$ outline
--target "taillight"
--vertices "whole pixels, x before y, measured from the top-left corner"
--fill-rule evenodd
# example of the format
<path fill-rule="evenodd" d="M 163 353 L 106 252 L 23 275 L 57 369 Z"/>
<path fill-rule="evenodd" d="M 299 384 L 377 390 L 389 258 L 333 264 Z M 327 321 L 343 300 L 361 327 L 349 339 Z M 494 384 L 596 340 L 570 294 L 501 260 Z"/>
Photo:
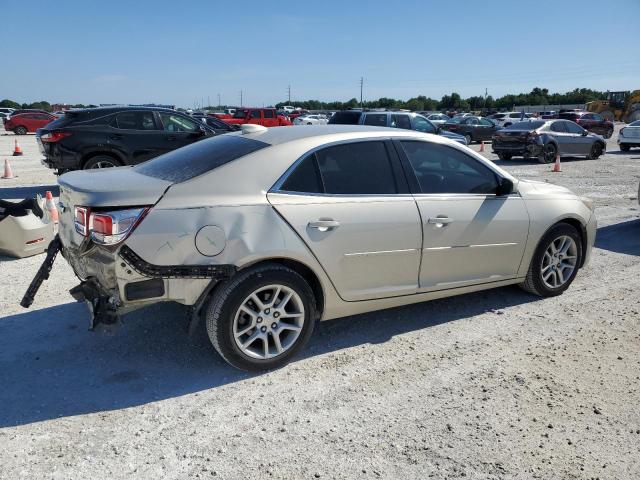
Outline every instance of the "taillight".
<path fill-rule="evenodd" d="M 107 212 L 95 212 L 90 215 L 90 224 L 89 228 L 91 239 L 98 244 L 107 245 L 114 245 L 124 241 L 146 215 L 149 207 L 137 208 Z"/>
<path fill-rule="evenodd" d="M 68 132 L 58 131 L 54 131 L 42 135 L 40 138 L 41 142 L 52 143 L 57 142 L 62 139 L 72 135 L 72 133 Z"/>
<path fill-rule="evenodd" d="M 625 128 L 622 128 L 619 133 L 619 136 L 623 136 L 623 131 L 624 133 Z"/>
<path fill-rule="evenodd" d="M 89 223 L 90 209 L 86 207 L 76 206 L 74 212 L 74 222 L 75 230 L 83 236 L 87 237 L 89 234 Z"/>

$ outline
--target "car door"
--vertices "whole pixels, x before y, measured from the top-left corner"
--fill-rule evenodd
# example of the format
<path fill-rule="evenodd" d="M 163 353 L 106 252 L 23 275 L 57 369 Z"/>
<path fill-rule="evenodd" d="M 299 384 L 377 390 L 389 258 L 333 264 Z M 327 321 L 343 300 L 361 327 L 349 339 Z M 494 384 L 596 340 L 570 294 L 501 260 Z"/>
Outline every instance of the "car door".
<path fill-rule="evenodd" d="M 410 116 L 406 114 L 391 114 L 391 120 L 390 127 L 410 130 L 412 129 L 411 120 Z"/>
<path fill-rule="evenodd" d="M 420 115 L 415 115 L 412 119 L 412 129 L 421 132 L 426 133 L 437 134 L 438 129 L 432 122 Z"/>
<path fill-rule="evenodd" d="M 417 291 L 422 236 L 419 213 L 415 202 L 409 191 L 392 145 L 388 142 L 367 140 L 344 142 L 327 146 L 310 153 L 298 162 L 287 176 L 275 186 L 268 195 L 268 200 L 303 240 L 325 270 L 341 298 L 348 301 L 355 301 L 411 294 Z"/>
<path fill-rule="evenodd" d="M 566 121 L 562 120 L 559 120 L 554 122 L 550 125 L 548 133 L 555 141 L 558 147 L 558 152 L 562 155 L 567 155 L 572 153 L 572 149 L 573 147 L 571 141 L 572 140 L 570 135 L 566 128 Z"/>
<path fill-rule="evenodd" d="M 577 155 L 589 155 L 593 141 L 593 137 L 588 135 L 587 131 L 575 122 L 565 121 L 565 126 L 569 135 L 570 147 L 570 153 Z"/>
<path fill-rule="evenodd" d="M 479 119 L 479 123 L 477 127 L 477 139 L 483 141 L 487 140 L 491 140 L 492 136 L 497 130 L 497 125 L 487 119 L 483 118 Z"/>
<path fill-rule="evenodd" d="M 106 142 L 111 149 L 121 152 L 123 157 L 127 159 L 127 164 L 136 164 L 150 159 L 165 152 L 163 133 L 159 128 L 153 111 L 133 111 L 127 110 L 115 114 L 106 131 Z"/>
<path fill-rule="evenodd" d="M 278 126 L 276 111 L 270 109 L 266 109 L 262 111 L 264 117 L 262 125 L 266 127 L 271 127 Z"/>
<path fill-rule="evenodd" d="M 263 120 L 262 119 L 261 111 L 258 109 L 253 109 L 255 110 L 250 110 L 249 115 L 249 117 L 247 123 L 252 124 L 259 124 L 261 125 Z"/>
<path fill-rule="evenodd" d="M 388 125 L 388 113 L 366 113 L 361 116 L 361 123 L 364 125 L 387 127 Z"/>
<path fill-rule="evenodd" d="M 201 122 L 180 114 L 173 112 L 158 112 L 158 116 L 161 127 L 162 145 L 163 152 L 171 151 L 190 144 L 205 137 L 206 133 L 201 126 Z"/>
<path fill-rule="evenodd" d="M 475 158 L 454 147 L 417 140 L 395 141 L 412 186 L 421 216 L 423 232 L 422 260 L 420 270 L 419 291 L 427 291 L 461 287 L 469 285 L 505 280 L 516 276 L 522 259 L 527 240 L 529 225 L 528 213 L 522 198 L 517 193 L 501 196 L 496 195 L 499 177 L 491 168 Z"/>

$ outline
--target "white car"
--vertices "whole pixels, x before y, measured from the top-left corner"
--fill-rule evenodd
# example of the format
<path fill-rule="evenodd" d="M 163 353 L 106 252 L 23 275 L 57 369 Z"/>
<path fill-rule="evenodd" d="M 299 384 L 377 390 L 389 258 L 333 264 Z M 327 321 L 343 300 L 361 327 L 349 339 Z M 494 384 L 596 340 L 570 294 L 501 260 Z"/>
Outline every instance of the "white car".
<path fill-rule="evenodd" d="M 296 111 L 296 108 L 292 106 L 284 106 L 280 109 L 288 113 L 292 113 Z"/>
<path fill-rule="evenodd" d="M 441 125 L 445 123 L 449 120 L 450 120 L 450 117 L 445 114 L 431 114 L 427 116 L 426 117 L 426 118 L 436 125 Z"/>
<path fill-rule="evenodd" d="M 617 142 L 619 146 L 622 151 L 629 151 L 631 147 L 640 147 L 640 120 L 637 120 L 624 127 L 620 130 L 619 135 Z"/>
<path fill-rule="evenodd" d="M 303 115 L 298 117 L 293 120 L 293 125 L 325 125 L 329 122 L 325 115 L 315 114 L 311 114 L 309 115 Z"/>
<path fill-rule="evenodd" d="M 522 121 L 535 120 L 535 117 L 530 113 L 524 113 L 524 119 L 522 112 L 507 112 L 503 113 L 498 113 L 488 117 L 498 125 L 502 127 L 507 127 L 515 123 Z"/>

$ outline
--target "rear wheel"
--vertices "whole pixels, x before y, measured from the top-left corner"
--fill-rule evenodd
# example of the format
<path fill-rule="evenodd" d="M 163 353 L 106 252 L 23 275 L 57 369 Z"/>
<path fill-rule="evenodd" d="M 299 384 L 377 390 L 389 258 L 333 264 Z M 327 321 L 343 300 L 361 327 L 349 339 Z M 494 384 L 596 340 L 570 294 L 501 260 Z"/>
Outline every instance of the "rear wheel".
<path fill-rule="evenodd" d="M 501 152 L 499 152 L 498 155 L 499 159 L 504 161 L 508 161 L 511 160 L 512 156 L 512 154 Z"/>
<path fill-rule="evenodd" d="M 26 127 L 22 126 L 18 126 L 14 129 L 14 133 L 17 135 L 23 135 L 27 134 L 27 130 Z"/>
<path fill-rule="evenodd" d="M 626 152 L 630 151 L 630 146 L 626 144 L 620 144 L 620 149 L 621 151 Z"/>
<path fill-rule="evenodd" d="M 583 253 L 581 239 L 579 234 L 575 227 L 565 223 L 559 223 L 551 228 L 542 238 L 534 254 L 525 281 L 519 286 L 529 292 L 539 296 L 548 297 L 560 295 L 568 288 L 573 281 L 581 263 Z"/>
<path fill-rule="evenodd" d="M 91 157 L 84 165 L 83 169 L 89 169 L 110 168 L 122 166 L 122 163 L 118 160 L 108 155 L 96 155 L 98 156 Z"/>
<path fill-rule="evenodd" d="M 473 140 L 471 135 L 470 134 L 466 134 L 464 135 L 467 145 L 469 145 L 471 144 Z"/>
<path fill-rule="evenodd" d="M 611 138 L 613 134 L 613 128 L 611 128 L 607 130 L 604 135 L 604 138 L 607 139 Z"/>
<path fill-rule="evenodd" d="M 306 344 L 312 333 L 317 314 L 315 299 L 312 291 L 307 282 L 296 272 L 286 267 L 276 264 L 268 264 L 242 272 L 223 284 L 210 300 L 207 310 L 206 321 L 207 332 L 214 347 L 227 362 L 239 369 L 253 371 L 273 369 L 285 365 Z"/>
<path fill-rule="evenodd" d="M 557 153 L 557 149 L 555 145 L 551 143 L 549 143 L 544 146 L 542 153 L 538 158 L 539 163 L 550 163 L 554 161 Z"/>
<path fill-rule="evenodd" d="M 601 143 L 597 142 L 592 145 L 589 155 L 586 157 L 589 159 L 595 159 L 599 158 L 602 154 L 603 150 L 603 147 Z"/>

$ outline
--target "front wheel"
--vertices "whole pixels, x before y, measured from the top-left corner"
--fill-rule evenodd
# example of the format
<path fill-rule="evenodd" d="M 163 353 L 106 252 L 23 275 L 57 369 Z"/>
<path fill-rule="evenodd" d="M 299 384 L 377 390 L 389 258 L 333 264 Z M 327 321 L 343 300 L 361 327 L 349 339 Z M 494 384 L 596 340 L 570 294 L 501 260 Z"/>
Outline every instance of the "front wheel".
<path fill-rule="evenodd" d="M 595 159 L 599 158 L 602 154 L 603 150 L 603 148 L 602 144 L 598 143 L 594 143 L 591 148 L 589 155 L 586 157 L 589 159 Z"/>
<path fill-rule="evenodd" d="M 98 156 L 91 157 L 84 165 L 83 169 L 95 169 L 110 168 L 122 166 L 121 162 L 110 156 L 106 155 L 96 155 Z"/>
<path fill-rule="evenodd" d="M 620 144 L 620 149 L 621 151 L 626 152 L 630 151 L 630 146 L 626 144 Z"/>
<path fill-rule="evenodd" d="M 312 333 L 317 314 L 316 304 L 313 292 L 304 278 L 289 268 L 276 264 L 269 264 L 241 272 L 226 282 L 215 292 L 208 305 L 206 317 L 206 325 L 209 338 L 217 352 L 231 365 L 242 370 L 253 371 L 269 370 L 283 366 L 306 344 Z"/>
<path fill-rule="evenodd" d="M 511 160 L 512 156 L 512 154 L 500 152 L 499 154 L 498 152 L 498 156 L 500 160 L 507 161 Z"/>
<path fill-rule="evenodd" d="M 464 135 L 467 145 L 471 145 L 471 144 L 473 140 L 471 135 L 470 134 L 466 134 Z"/>
<path fill-rule="evenodd" d="M 606 131 L 604 135 L 604 138 L 607 139 L 611 138 L 613 134 L 613 129 L 611 128 Z"/>
<path fill-rule="evenodd" d="M 14 129 L 14 134 L 19 135 L 23 135 L 27 134 L 27 129 L 23 126 L 19 126 Z"/>
<path fill-rule="evenodd" d="M 583 253 L 581 239 L 579 234 L 575 227 L 565 223 L 559 223 L 551 228 L 542 238 L 534 254 L 525 280 L 519 287 L 533 294 L 545 297 L 557 296 L 563 293 L 572 283 L 581 264 Z"/>

